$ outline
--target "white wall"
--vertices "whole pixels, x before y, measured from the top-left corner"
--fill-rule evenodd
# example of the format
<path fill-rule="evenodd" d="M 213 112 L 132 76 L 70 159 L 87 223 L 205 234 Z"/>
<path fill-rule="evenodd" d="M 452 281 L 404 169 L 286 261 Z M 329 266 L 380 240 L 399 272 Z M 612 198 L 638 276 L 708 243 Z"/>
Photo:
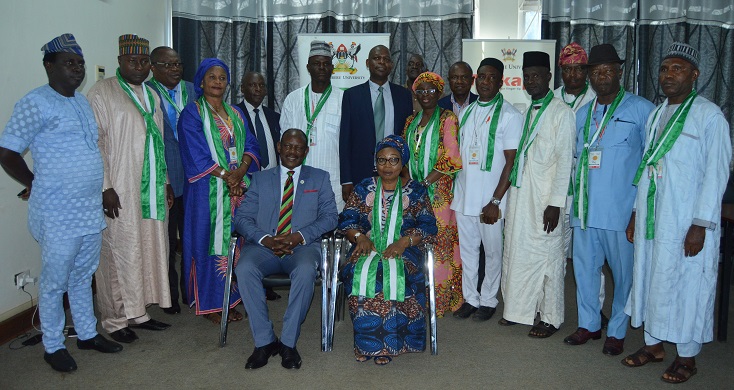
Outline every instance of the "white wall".
<path fill-rule="evenodd" d="M 117 67 L 118 37 L 123 34 L 133 33 L 150 40 L 151 48 L 171 42 L 171 0 L 3 0 L 0 4 L 0 36 L 6 37 L 0 41 L 3 65 L 0 74 L 0 129 L 4 128 L 12 112 L 14 104 L 30 90 L 48 82 L 42 66 L 42 55 L 40 48 L 51 39 L 63 33 L 73 33 L 83 50 L 87 67 L 86 78 L 80 90 L 85 94 L 94 83 L 96 65 L 105 65 L 107 77 L 113 76 Z M 30 268 L 32 276 L 40 276 L 40 248 L 27 231 L 27 203 L 15 198 L 22 186 L 7 176 L 4 172 L 0 172 L 0 322 L 30 307 L 28 295 L 15 288 L 12 275 Z M 27 286 L 26 290 L 31 292 L 35 300 L 37 293 L 37 286 Z M 31 162 L 31 155 L 26 155 L 26 161 Z"/>

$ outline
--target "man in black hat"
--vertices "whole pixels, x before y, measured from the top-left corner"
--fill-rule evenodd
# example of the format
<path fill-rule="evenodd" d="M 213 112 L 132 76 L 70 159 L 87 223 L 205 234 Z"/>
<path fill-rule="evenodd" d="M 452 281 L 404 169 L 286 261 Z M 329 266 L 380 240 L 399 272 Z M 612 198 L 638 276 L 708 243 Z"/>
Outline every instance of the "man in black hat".
<path fill-rule="evenodd" d="M 563 302 L 565 258 L 562 229 L 558 228 L 561 211 L 565 206 L 572 165 L 575 117 L 572 109 L 560 99 L 554 97 L 549 85 L 551 79 L 550 60 L 548 53 L 530 51 L 523 55 L 523 80 L 525 88 L 532 98 L 532 103 L 525 114 L 522 135 L 509 179 L 511 184 L 507 208 L 502 276 L 502 291 L 504 299 L 504 312 L 500 325 L 512 325 L 518 323 L 532 325 L 536 316 L 540 311 L 540 322 L 531 329 L 529 337 L 546 338 L 555 333 L 563 322 L 564 310 Z"/>
<path fill-rule="evenodd" d="M 659 83 L 667 99 L 650 115 L 645 152 L 634 182 L 639 186 L 633 212 L 627 230 L 627 238 L 634 243 L 634 258 L 633 283 L 627 308 L 633 326 L 638 327 L 644 324 L 645 346 L 622 361 L 625 366 L 638 367 L 650 362 L 662 362 L 665 355 L 663 341 L 675 343 L 678 355 L 662 376 L 663 381 L 674 383 L 684 382 L 697 372 L 695 357 L 701 350 L 702 344 L 713 340 L 713 315 L 719 255 L 721 200 L 729 175 L 729 166 L 732 154 L 729 126 L 719 107 L 697 94 L 693 87 L 700 73 L 698 51 L 686 43 L 673 43 L 659 68 Z"/>
<path fill-rule="evenodd" d="M 464 167 L 457 175 L 455 182 L 455 193 L 451 208 L 456 214 L 462 263 L 462 290 L 465 302 L 452 315 L 456 318 L 468 318 L 471 314 L 474 321 L 485 321 L 490 319 L 496 310 L 502 263 L 502 232 L 504 223 L 502 213 L 506 206 L 505 194 L 510 185 L 509 175 L 514 163 L 516 151 L 522 132 L 522 114 L 511 104 L 505 101 L 500 91 L 503 81 L 504 64 L 496 58 L 486 58 L 479 64 L 476 89 L 480 98 L 462 111 L 459 117 L 461 125 L 460 150 Z M 481 290 L 478 289 L 479 267 L 482 262 L 485 266 Z M 480 261 L 480 246 L 484 244 L 484 262 Z"/>
<path fill-rule="evenodd" d="M 642 156 L 647 118 L 654 106 L 645 99 L 624 91 L 620 84 L 623 62 L 611 44 L 592 46 L 587 66 L 591 86 L 597 96 L 578 110 L 576 123 L 577 133 L 576 155 L 577 165 L 573 181 L 574 195 L 571 213 L 571 225 L 573 229 L 573 269 L 577 287 L 578 329 L 563 340 L 570 345 L 578 345 L 601 338 L 601 309 L 599 297 L 601 269 L 606 259 L 613 274 L 614 290 L 612 310 L 607 329 L 607 336 L 602 352 L 608 355 L 622 354 L 629 319 L 624 309 L 632 282 L 633 246 L 626 240 L 625 231 L 628 220 L 626 216 L 632 211 L 636 190 L 631 184 Z"/>

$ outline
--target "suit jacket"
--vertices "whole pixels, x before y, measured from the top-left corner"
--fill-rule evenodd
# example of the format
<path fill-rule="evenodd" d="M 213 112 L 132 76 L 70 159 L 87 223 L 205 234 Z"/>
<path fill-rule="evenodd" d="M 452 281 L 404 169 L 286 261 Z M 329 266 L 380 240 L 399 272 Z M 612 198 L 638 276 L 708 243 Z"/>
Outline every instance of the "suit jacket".
<path fill-rule="evenodd" d="M 338 215 L 334 195 L 332 190 L 328 173 L 320 169 L 302 165 L 294 199 L 291 223 L 293 232 L 300 231 L 308 245 L 320 247 L 320 236 L 336 228 Z M 280 208 L 281 196 L 280 172 L 283 166 L 277 167 L 254 173 L 249 189 L 235 217 L 234 222 L 236 231 L 243 235 L 248 243 L 257 244 L 263 236 L 270 235 L 275 236 L 277 227 Z"/>
<path fill-rule="evenodd" d="M 451 101 L 451 98 L 452 94 L 450 94 L 438 100 L 438 106 L 450 111 L 454 110 L 453 109 L 453 105 Z M 471 103 L 478 99 L 478 95 L 474 94 L 475 93 L 470 92 L 469 97 L 469 103 Z"/>
<path fill-rule="evenodd" d="M 366 178 L 374 176 L 374 150 L 377 142 L 375 134 L 374 118 L 369 81 L 346 90 L 343 95 L 339 150 L 341 183 L 357 183 Z M 390 88 L 394 109 L 394 134 L 402 135 L 406 120 L 413 112 L 411 92 L 405 88 L 390 82 Z"/>
<path fill-rule="evenodd" d="M 281 114 L 263 105 L 261 105 L 262 111 L 269 126 L 274 148 L 277 142 L 279 141 L 281 128 L 279 123 Z M 257 138 L 257 132 L 254 121 L 254 118 L 250 118 L 249 113 L 245 105 L 244 100 L 236 105 L 238 107 L 242 110 L 244 119 L 252 132 Z M 280 164 L 279 156 L 276 148 L 275 156 L 269 158 L 275 158 L 276 164 Z"/>
<path fill-rule="evenodd" d="M 176 123 L 171 123 L 167 113 L 167 109 L 164 102 L 164 98 L 150 80 L 145 83 L 157 93 L 160 99 L 160 109 L 163 113 L 164 123 L 164 131 L 165 158 L 169 180 L 172 186 L 175 197 L 179 197 L 183 195 L 184 177 L 184 172 L 180 152 L 179 143 L 175 136 L 174 129 L 177 125 Z M 184 106 L 196 100 L 196 95 L 193 84 L 187 81 L 183 81 L 187 94 L 187 100 L 184 104 Z"/>

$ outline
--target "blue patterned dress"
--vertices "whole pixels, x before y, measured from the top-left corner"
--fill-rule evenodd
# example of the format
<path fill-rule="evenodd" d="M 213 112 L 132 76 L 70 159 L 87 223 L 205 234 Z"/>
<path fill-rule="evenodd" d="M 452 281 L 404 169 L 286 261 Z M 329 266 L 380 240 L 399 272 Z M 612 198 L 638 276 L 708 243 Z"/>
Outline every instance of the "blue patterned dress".
<path fill-rule="evenodd" d="M 350 315 L 353 321 L 355 354 L 367 356 L 395 356 L 410 352 L 420 352 L 424 350 L 426 333 L 424 309 L 426 305 L 424 277 L 421 250 L 417 247 L 409 247 L 403 254 L 405 269 L 405 298 L 404 302 L 392 301 L 385 301 L 382 289 L 382 262 L 378 264 L 374 298 L 351 296 L 355 267 L 358 257 L 354 253 L 354 248 L 350 249 L 348 261 L 341 274 L 348 296 Z M 420 234 L 425 239 L 430 239 L 437 233 L 436 220 L 425 187 L 410 179 L 403 187 L 403 210 L 401 236 Z M 344 211 L 340 215 L 338 229 L 343 232 L 355 228 L 369 237 L 371 230 L 372 211 L 376 188 L 376 179 L 368 178 L 358 184 L 347 201 Z M 383 221 L 390 202 L 384 202 Z M 393 196 L 386 191 L 389 200 Z"/>

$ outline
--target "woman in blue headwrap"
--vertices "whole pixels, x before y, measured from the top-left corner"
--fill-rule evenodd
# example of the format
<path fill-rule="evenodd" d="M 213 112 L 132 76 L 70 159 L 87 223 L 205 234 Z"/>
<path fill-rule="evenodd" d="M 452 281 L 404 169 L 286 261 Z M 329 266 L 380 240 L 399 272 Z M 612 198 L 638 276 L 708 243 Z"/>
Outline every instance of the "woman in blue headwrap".
<path fill-rule="evenodd" d="M 231 221 L 249 184 L 249 174 L 260 169 L 258 142 L 243 120 L 243 114 L 240 109 L 225 102 L 224 97 L 230 79 L 228 66 L 217 58 L 207 58 L 202 61 L 195 75 L 194 84 L 197 95 L 196 101 L 187 105 L 181 113 L 178 124 L 178 131 L 181 156 L 186 179 L 184 189 L 183 273 L 187 284 L 187 295 L 197 315 L 203 315 L 217 325 L 222 321 L 221 316 L 228 248 L 232 230 Z M 234 308 L 241 300 L 235 283 L 230 298 L 230 307 Z M 239 321 L 244 317 L 235 309 L 229 311 L 228 321 Z M 239 243 L 235 255 L 235 263 L 239 255 Z"/>
<path fill-rule="evenodd" d="M 426 188 L 416 181 L 400 177 L 401 170 L 410 158 L 408 147 L 404 139 L 398 136 L 390 135 L 376 145 L 375 160 L 378 177 L 366 179 L 356 185 L 340 215 L 338 228 L 353 245 L 348 256 L 348 262 L 342 271 L 342 275 L 349 303 L 349 308 L 354 327 L 354 344 L 356 360 L 362 362 L 372 359 L 380 366 L 390 362 L 394 356 L 410 352 L 422 352 L 425 348 L 425 320 L 424 311 L 426 300 L 421 252 L 417 245 L 437 233 L 436 222 Z"/>

